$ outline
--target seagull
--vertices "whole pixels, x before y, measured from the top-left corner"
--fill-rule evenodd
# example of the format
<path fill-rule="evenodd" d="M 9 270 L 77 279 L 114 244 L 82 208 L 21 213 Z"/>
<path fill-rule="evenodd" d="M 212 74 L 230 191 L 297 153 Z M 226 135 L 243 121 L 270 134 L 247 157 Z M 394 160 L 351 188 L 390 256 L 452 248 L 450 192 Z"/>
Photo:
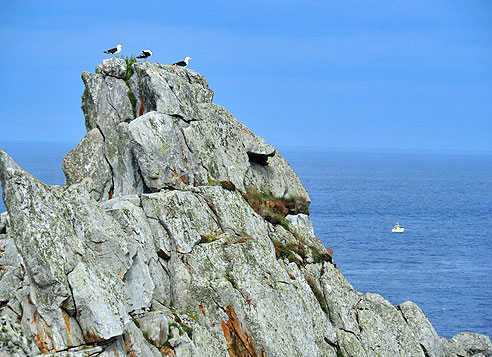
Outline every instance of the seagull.
<path fill-rule="evenodd" d="M 147 60 L 147 58 L 151 56 L 152 56 L 152 51 L 148 50 L 143 50 L 140 55 L 135 58 L 139 59 L 143 59 L 141 58 L 145 59 L 146 62 Z"/>
<path fill-rule="evenodd" d="M 117 54 L 121 52 L 121 47 L 123 47 L 122 45 L 118 44 L 116 48 L 114 48 L 104 51 L 104 53 L 109 54 L 113 54 L 116 58 L 116 54 Z"/>
<path fill-rule="evenodd" d="M 174 63 L 173 62 L 173 66 L 175 66 L 186 67 L 188 64 L 189 60 L 193 59 L 191 57 L 187 57 L 183 60 L 185 61 L 181 61 Z"/>

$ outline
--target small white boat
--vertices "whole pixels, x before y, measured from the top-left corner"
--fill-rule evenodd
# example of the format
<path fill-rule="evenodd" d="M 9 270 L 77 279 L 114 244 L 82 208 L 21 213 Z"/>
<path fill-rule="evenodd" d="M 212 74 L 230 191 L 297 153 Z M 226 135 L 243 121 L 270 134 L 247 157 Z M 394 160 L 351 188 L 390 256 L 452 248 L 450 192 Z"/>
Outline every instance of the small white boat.
<path fill-rule="evenodd" d="M 404 232 L 405 228 L 401 227 L 400 226 L 398 222 L 397 222 L 395 226 L 392 230 L 392 232 Z"/>

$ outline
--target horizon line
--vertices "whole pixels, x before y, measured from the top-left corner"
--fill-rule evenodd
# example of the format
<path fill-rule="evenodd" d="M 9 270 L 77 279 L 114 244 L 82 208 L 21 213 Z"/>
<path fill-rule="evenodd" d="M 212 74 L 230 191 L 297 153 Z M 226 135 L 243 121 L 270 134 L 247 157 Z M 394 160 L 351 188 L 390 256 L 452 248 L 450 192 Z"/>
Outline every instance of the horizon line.
<path fill-rule="evenodd" d="M 457 152 L 476 152 L 492 154 L 492 149 L 480 149 L 450 148 L 429 148 L 407 147 L 402 148 L 400 147 L 371 147 L 349 146 L 327 146 L 305 145 L 276 145 L 268 144 L 277 148 L 317 149 L 342 150 L 383 150 L 406 151 L 434 151 Z M 68 145 L 68 144 L 76 146 L 80 141 L 39 140 L 12 140 L 8 139 L 6 140 L 0 140 L 0 149 L 3 144 L 64 144 Z"/>

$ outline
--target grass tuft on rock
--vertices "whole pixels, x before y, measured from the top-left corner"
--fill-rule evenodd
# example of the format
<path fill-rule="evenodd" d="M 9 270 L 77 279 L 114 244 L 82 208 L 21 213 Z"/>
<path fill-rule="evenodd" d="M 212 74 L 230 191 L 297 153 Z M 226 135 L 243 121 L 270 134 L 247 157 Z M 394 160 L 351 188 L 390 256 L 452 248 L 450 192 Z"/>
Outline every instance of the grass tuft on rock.
<path fill-rule="evenodd" d="M 132 77 L 133 73 L 132 64 L 137 62 L 136 58 L 133 55 L 129 57 L 127 56 L 124 58 L 126 62 L 127 67 L 127 71 L 125 81 L 126 84 L 129 88 L 129 79 Z"/>
<path fill-rule="evenodd" d="M 206 234 L 201 236 L 200 244 L 201 243 L 210 243 L 217 240 L 221 233 L 218 229 L 217 231 L 213 232 L 206 233 Z"/>
<path fill-rule="evenodd" d="M 285 217 L 289 214 L 295 215 L 300 213 L 309 214 L 309 203 L 302 197 L 295 197 L 283 198 L 275 197 L 270 194 L 258 191 L 255 187 L 247 186 L 243 196 L 250 206 L 261 216 L 266 220 L 273 224 L 283 226 L 286 230 L 290 230 L 289 222 Z"/>
<path fill-rule="evenodd" d="M 322 310 L 327 314 L 329 314 L 329 310 L 322 293 L 317 287 L 315 283 L 312 278 L 308 276 L 306 279 L 307 282 L 319 303 Z"/>
<path fill-rule="evenodd" d="M 237 189 L 236 188 L 233 182 L 225 180 L 220 181 L 216 181 L 214 178 L 209 175 L 208 178 L 208 186 L 220 186 L 225 189 L 229 191 L 233 192 Z"/>
<path fill-rule="evenodd" d="M 302 260 L 305 256 L 304 249 L 298 245 L 302 245 L 302 243 L 298 244 L 292 243 L 285 244 L 278 240 L 274 239 L 272 241 L 275 249 L 276 259 L 284 258 L 288 258 L 289 262 L 293 262 L 298 265 L 302 264 Z"/>
<path fill-rule="evenodd" d="M 128 56 L 124 57 L 126 63 L 127 69 L 125 80 L 126 86 L 130 89 L 129 81 L 133 74 L 132 64 L 137 62 L 136 58 L 133 55 L 129 57 Z M 136 119 L 136 105 L 137 101 L 134 93 L 130 90 L 126 93 L 131 103 L 133 111 L 134 116 Z"/>
<path fill-rule="evenodd" d="M 193 335 L 193 331 L 192 327 L 189 326 L 184 323 L 180 323 L 180 325 L 183 331 L 187 334 L 190 339 L 192 339 Z"/>
<path fill-rule="evenodd" d="M 333 265 L 333 259 L 331 255 L 326 251 L 325 252 L 321 252 L 315 248 L 314 247 L 310 247 L 312 251 L 312 256 L 315 263 L 326 262 L 332 263 Z"/>
<path fill-rule="evenodd" d="M 136 102 L 137 104 L 136 98 L 133 92 L 132 91 L 128 91 L 127 94 L 132 106 L 134 117 L 136 117 Z"/>

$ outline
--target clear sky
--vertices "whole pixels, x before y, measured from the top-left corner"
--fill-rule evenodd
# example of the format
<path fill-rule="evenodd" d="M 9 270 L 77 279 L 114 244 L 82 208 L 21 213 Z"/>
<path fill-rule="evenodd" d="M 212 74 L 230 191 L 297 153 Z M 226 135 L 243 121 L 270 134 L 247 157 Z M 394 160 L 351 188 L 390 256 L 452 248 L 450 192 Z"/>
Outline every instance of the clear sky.
<path fill-rule="evenodd" d="M 174 1 L 100 1 L 7 1 L 2 4 L 0 26 L 0 141 L 47 141 L 78 142 L 85 133 L 83 115 L 79 107 L 83 86 L 80 75 L 83 70 L 92 71 L 106 56 L 101 52 L 120 43 L 124 45 L 122 55 L 138 54 L 142 49 L 152 49 L 156 62 L 171 63 L 190 55 L 193 59 L 189 67 L 206 76 L 215 94 L 214 102 L 224 106 L 242 122 L 273 145 L 339 147 L 492 150 L 492 0 L 338 1 L 324 0 Z"/>

